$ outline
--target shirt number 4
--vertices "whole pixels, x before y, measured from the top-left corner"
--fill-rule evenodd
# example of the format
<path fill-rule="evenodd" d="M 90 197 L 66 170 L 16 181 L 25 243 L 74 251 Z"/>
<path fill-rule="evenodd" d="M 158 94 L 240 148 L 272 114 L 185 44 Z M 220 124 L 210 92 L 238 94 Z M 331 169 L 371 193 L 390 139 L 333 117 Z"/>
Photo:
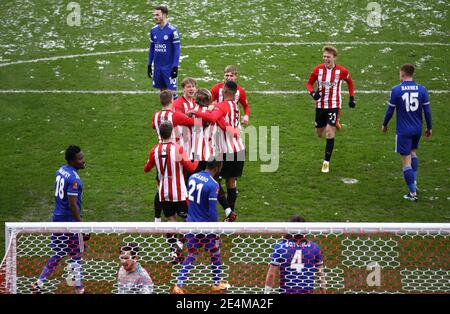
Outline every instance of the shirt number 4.
<path fill-rule="evenodd" d="M 302 262 L 302 251 L 297 249 L 291 261 L 290 268 L 297 270 L 295 271 L 300 273 L 305 266 Z"/>

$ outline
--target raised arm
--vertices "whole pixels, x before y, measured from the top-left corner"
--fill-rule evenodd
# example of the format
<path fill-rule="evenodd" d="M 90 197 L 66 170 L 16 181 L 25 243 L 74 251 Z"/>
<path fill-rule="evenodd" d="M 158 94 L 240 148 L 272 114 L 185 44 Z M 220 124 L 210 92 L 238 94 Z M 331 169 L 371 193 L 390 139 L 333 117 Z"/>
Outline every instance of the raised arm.
<path fill-rule="evenodd" d="M 179 112 L 174 112 L 173 117 L 173 122 L 174 126 L 182 125 L 183 126 L 193 126 L 194 124 L 194 119 L 190 117 L 189 117 L 183 113 Z"/>
<path fill-rule="evenodd" d="M 198 117 L 203 119 L 204 121 L 209 122 L 215 123 L 216 122 L 221 118 L 225 116 L 225 112 L 218 108 L 216 108 L 212 111 L 203 112 L 199 111 L 195 112 L 195 115 Z"/>

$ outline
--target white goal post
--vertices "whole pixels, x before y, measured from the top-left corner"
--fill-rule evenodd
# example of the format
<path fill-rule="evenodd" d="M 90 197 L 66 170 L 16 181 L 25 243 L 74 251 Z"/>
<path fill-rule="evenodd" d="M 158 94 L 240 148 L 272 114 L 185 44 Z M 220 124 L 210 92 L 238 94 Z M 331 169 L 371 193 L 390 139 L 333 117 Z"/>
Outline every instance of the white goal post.
<path fill-rule="evenodd" d="M 5 256 L 0 267 L 0 293 L 31 293 L 29 288 L 37 279 L 48 258 L 54 254 L 51 245 L 54 235 L 69 234 L 91 234 L 86 244 L 87 249 L 82 255 L 83 280 L 90 293 L 117 293 L 117 274 L 120 267 L 119 259 L 119 249 L 123 243 L 138 243 L 140 264 L 148 271 L 154 282 L 153 293 L 169 293 L 171 287 L 177 283 L 177 277 L 181 266 L 170 262 L 171 247 L 167 242 L 167 234 L 177 235 L 180 239 L 189 234 L 217 234 L 221 242 L 222 276 L 231 286 L 227 293 L 264 293 L 265 280 L 275 245 L 286 240 L 286 235 L 302 234 L 321 248 L 327 293 L 450 293 L 450 223 L 324 223 L 258 222 L 184 223 L 107 222 L 56 223 L 52 222 L 32 223 L 9 223 L 5 223 Z M 210 256 L 201 250 L 186 283 L 186 290 L 190 293 L 197 292 L 204 293 L 211 283 Z M 73 293 L 65 287 L 64 279 L 70 272 L 67 261 L 62 261 L 47 280 L 44 293 Z M 182 248 L 185 257 L 189 254 L 186 243 Z M 273 293 L 283 292 L 274 288 Z"/>

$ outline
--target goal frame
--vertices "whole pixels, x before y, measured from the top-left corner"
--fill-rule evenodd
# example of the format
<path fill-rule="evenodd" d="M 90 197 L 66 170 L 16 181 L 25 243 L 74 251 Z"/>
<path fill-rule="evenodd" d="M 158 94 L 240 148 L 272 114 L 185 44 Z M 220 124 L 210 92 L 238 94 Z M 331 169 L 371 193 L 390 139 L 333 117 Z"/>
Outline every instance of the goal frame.
<path fill-rule="evenodd" d="M 383 233 L 425 235 L 450 235 L 450 223 L 353 223 L 331 222 L 307 222 L 303 223 L 293 222 L 213 222 L 202 223 L 182 222 L 165 222 L 161 223 L 147 222 L 5 222 L 5 255 L 2 261 L 3 266 L 6 262 L 5 283 L 11 293 L 17 293 L 17 273 L 16 238 L 18 233 L 26 230 L 26 234 L 41 233 L 62 233 L 66 232 L 77 233 L 130 233 L 153 234 L 180 233 L 216 233 L 227 234 L 231 233 L 254 234 L 289 233 L 316 235 L 363 234 L 376 234 Z"/>

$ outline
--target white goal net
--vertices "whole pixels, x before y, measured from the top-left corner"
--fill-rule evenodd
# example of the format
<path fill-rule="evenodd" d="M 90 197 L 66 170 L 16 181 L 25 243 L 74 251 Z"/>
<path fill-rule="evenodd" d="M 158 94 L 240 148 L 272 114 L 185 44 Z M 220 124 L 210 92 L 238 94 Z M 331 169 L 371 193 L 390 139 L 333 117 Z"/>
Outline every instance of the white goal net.
<path fill-rule="evenodd" d="M 171 288 L 182 280 L 186 293 L 214 293 L 210 286 L 219 280 L 230 285 L 226 293 L 264 294 L 267 271 L 279 253 L 276 248 L 290 241 L 298 241 L 298 235 L 320 247 L 326 293 L 450 293 L 450 247 L 449 242 L 450 224 L 381 223 L 163 223 L 6 223 L 6 252 L 0 268 L 0 293 L 33 293 L 32 286 L 41 279 L 39 293 L 74 293 L 73 285 L 82 285 L 88 293 L 112 294 L 119 293 L 121 288 L 120 273 L 124 246 L 137 247 L 136 254 L 131 256 L 139 262 L 141 268 L 146 270 L 152 282 L 151 289 L 144 291 L 158 294 L 169 293 Z M 284 292 L 278 276 L 271 293 Z M 311 287 L 313 292 L 319 292 L 319 280 L 314 280 Z M 305 253 L 300 265 L 309 264 Z M 283 262 L 278 260 L 279 272 L 283 273 Z M 193 253 L 196 257 L 195 261 L 186 262 Z M 219 253 L 219 261 L 211 258 Z M 48 262 L 56 256 L 58 262 Z M 44 268 L 48 272 L 42 277 Z M 282 280 L 290 280 L 288 276 Z"/>

